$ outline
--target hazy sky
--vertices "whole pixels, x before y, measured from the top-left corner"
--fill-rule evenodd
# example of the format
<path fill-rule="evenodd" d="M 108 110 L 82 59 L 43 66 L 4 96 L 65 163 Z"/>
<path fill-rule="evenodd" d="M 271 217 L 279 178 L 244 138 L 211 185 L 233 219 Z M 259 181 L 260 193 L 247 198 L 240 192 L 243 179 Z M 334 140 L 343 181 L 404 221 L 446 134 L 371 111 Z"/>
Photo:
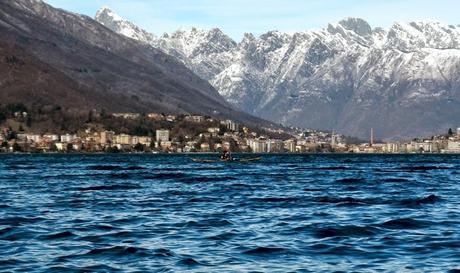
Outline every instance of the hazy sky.
<path fill-rule="evenodd" d="M 258 35 L 270 30 L 277 30 L 290 32 L 303 30 L 311 28 L 321 28 L 347 17 L 360 17 L 370 22 L 372 26 L 389 26 L 395 21 L 438 21 L 456 25 L 460 24 L 460 18 L 458 12 L 460 5 L 459 0 L 77 0 L 44 0 L 54 6 L 93 17 L 98 9 L 106 4 L 123 17 L 156 34 L 173 31 L 179 28 L 188 28 L 194 26 L 207 29 L 214 27 L 218 27 L 238 41 L 246 31 Z"/>

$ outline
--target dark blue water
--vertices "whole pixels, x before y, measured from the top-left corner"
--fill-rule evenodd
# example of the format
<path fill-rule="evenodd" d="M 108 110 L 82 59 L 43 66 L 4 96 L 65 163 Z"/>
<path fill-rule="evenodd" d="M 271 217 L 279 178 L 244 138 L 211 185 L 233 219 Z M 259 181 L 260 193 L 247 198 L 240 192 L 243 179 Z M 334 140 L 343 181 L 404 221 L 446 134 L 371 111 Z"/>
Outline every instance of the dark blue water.
<path fill-rule="evenodd" d="M 123 155 L 66 156 L 40 155 L 0 156 L 0 271 L 13 272 L 265 272 L 459 272 L 460 266 L 460 156 L 265 156 L 262 162 L 200 164 L 192 162 L 187 156 Z"/>

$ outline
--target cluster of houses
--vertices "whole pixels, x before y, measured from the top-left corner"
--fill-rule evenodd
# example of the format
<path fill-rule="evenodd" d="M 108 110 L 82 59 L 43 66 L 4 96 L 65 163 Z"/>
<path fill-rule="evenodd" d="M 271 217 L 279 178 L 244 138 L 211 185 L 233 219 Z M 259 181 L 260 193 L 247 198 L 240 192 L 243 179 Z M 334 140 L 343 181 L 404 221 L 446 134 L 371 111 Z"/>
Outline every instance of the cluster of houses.
<path fill-rule="evenodd" d="M 355 145 L 349 148 L 353 153 L 375 153 L 398 154 L 425 153 L 460 153 L 460 128 L 458 128 L 455 134 L 453 131 L 451 135 L 444 135 L 434 136 L 428 139 L 417 139 L 407 142 L 390 142 L 374 144 L 373 143 L 369 144 Z"/>
<path fill-rule="evenodd" d="M 120 151 L 125 152 L 158 152 L 171 153 L 218 152 L 225 150 L 236 152 L 269 153 L 460 153 L 460 128 L 450 136 L 440 136 L 425 140 L 416 140 L 406 143 L 395 142 L 374 144 L 374 143 L 351 145 L 346 144 L 343 136 L 337 134 L 312 130 L 290 131 L 291 138 L 275 138 L 253 132 L 249 129 L 231 120 L 223 120 L 218 122 L 219 126 L 208 127 L 196 135 L 177 136 L 167 129 L 158 129 L 152 136 L 139 136 L 117 133 L 105 130 L 96 131 L 90 128 L 78 133 L 51 134 L 16 133 L 6 128 L 0 129 L 0 152 L 108 152 Z M 175 116 L 152 113 L 147 116 L 150 120 L 175 122 L 179 119 Z M 180 119 L 195 124 L 209 122 L 209 118 L 197 115 L 190 115 Z M 142 115 L 134 113 L 119 113 L 113 115 L 118 118 L 129 119 L 138 119 Z M 264 128 L 265 132 L 270 132 L 274 135 L 286 135 L 287 132 L 282 129 L 274 129 Z"/>
<path fill-rule="evenodd" d="M 340 146 L 340 138 L 326 133 L 314 131 L 308 131 L 288 139 L 275 139 L 256 133 L 232 120 L 214 122 L 212 127 L 199 127 L 206 128 L 196 135 L 177 136 L 167 129 L 157 129 L 152 136 L 140 136 L 124 134 L 118 134 L 112 131 L 104 130 L 97 131 L 90 128 L 77 133 L 53 134 L 17 133 L 4 128 L 0 131 L 0 152 L 105 152 L 109 151 L 138 152 L 191 153 L 196 152 L 218 152 L 225 150 L 236 152 L 271 153 L 293 153 L 316 152 L 323 149 L 330 152 L 334 149 L 330 143 L 337 143 L 336 147 L 345 147 L 345 145 Z M 213 120 L 208 117 L 197 115 L 186 116 L 180 119 L 176 116 L 151 113 L 146 116 L 149 120 L 175 122 L 184 120 L 192 125 L 210 124 Z M 116 113 L 114 117 L 130 120 L 140 119 L 141 115 L 134 113 Z M 271 133 L 286 134 L 284 130 L 277 129 L 275 133 L 272 129 Z"/>

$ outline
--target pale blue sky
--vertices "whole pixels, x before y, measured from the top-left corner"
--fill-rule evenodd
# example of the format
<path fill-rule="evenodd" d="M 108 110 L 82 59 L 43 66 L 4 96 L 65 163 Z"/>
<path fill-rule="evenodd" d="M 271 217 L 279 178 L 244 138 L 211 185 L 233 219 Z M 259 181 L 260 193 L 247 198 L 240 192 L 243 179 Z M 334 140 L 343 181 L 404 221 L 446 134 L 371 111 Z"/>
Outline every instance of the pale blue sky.
<path fill-rule="evenodd" d="M 239 40 L 245 32 L 251 32 L 258 35 L 270 30 L 277 30 L 289 32 L 326 27 L 328 23 L 334 23 L 346 17 L 359 17 L 368 21 L 374 27 L 379 26 L 388 27 L 395 21 L 439 21 L 451 24 L 460 25 L 460 18 L 458 12 L 460 5 L 459 0 L 77 0 L 44 0 L 53 6 L 94 17 L 96 12 L 101 6 L 106 5 L 110 7 L 121 16 L 158 35 L 167 32 L 171 32 L 179 28 L 188 28 L 194 26 L 206 29 L 216 27 L 220 28 L 234 39 Z"/>

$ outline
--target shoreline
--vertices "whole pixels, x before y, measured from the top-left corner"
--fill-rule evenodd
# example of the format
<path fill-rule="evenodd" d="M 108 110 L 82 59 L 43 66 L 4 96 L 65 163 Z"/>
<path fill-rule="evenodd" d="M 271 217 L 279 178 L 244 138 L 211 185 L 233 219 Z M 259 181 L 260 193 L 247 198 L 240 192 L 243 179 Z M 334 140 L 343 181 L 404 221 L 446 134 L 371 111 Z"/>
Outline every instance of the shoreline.
<path fill-rule="evenodd" d="M 127 152 L 111 153 L 103 152 L 74 152 L 70 153 L 50 152 L 0 152 L 0 156 L 5 155 L 72 155 L 121 155 L 125 156 L 134 155 L 142 155 L 165 156 L 217 156 L 221 154 L 219 152 L 193 153 L 165 153 L 133 152 L 134 153 Z M 332 155 L 356 155 L 360 156 L 383 155 L 387 156 L 416 155 L 420 156 L 439 155 L 443 155 L 460 156 L 460 153 L 231 153 L 234 155 L 243 155 L 247 156 L 251 155 L 262 156 L 296 156 L 319 155 L 325 155 L 323 156 Z"/>

